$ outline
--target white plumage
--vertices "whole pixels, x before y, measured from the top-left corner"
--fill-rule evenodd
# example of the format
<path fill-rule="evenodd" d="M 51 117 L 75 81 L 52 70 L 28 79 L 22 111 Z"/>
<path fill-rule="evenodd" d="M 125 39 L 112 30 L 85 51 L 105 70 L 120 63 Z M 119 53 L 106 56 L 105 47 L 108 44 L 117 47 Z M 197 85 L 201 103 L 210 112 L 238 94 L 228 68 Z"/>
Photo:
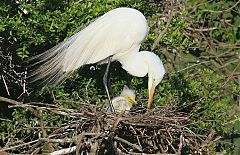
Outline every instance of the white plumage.
<path fill-rule="evenodd" d="M 149 103 L 150 105 L 155 88 L 162 79 L 165 72 L 163 65 L 158 56 L 151 52 L 145 51 L 139 52 L 140 46 L 147 35 L 149 30 L 146 19 L 142 13 L 135 9 L 127 8 L 118 8 L 110 11 L 95 20 L 85 28 L 78 32 L 68 39 L 45 52 L 29 59 L 29 61 L 34 61 L 35 65 L 39 65 L 40 67 L 30 73 L 30 77 L 34 80 L 36 80 L 44 78 L 45 81 L 51 83 L 59 83 L 71 73 L 77 69 L 87 64 L 98 63 L 102 63 L 106 62 L 107 58 L 111 56 L 113 61 L 119 61 L 124 69 L 130 74 L 134 76 L 141 77 L 148 75 L 149 79 L 148 87 L 149 91 Z"/>
<path fill-rule="evenodd" d="M 136 95 L 134 90 L 130 89 L 126 86 L 124 86 L 124 87 L 120 95 L 120 96 L 115 97 L 112 99 L 112 103 L 113 107 L 116 112 L 129 111 L 133 105 L 134 104 L 136 104 L 135 97 L 136 99 Z M 111 112 L 109 108 L 106 108 L 109 110 L 106 112 Z"/>

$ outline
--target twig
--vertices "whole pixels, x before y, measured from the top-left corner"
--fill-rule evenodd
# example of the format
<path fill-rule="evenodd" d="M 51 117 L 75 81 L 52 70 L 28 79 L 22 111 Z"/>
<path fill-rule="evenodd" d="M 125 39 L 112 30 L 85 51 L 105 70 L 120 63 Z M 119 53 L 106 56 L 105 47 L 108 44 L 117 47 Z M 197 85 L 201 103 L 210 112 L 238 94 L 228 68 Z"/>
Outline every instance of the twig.
<path fill-rule="evenodd" d="M 59 151 L 55 151 L 49 154 L 50 155 L 62 155 L 72 153 L 76 151 L 76 146 L 74 146 L 69 148 L 58 150 Z"/>
<path fill-rule="evenodd" d="M 42 110 L 38 110 L 38 113 L 40 117 L 39 120 L 42 133 L 42 137 L 45 138 L 47 137 L 47 133 L 44 127 L 44 119 L 42 114 Z"/>
<path fill-rule="evenodd" d="M 2 77 L 6 91 L 8 95 L 9 97 L 10 95 L 9 90 L 4 77 L 2 74 Z"/>
<path fill-rule="evenodd" d="M 171 21 L 173 17 L 174 11 L 173 12 L 174 8 L 172 3 L 171 6 L 171 7 L 167 22 L 165 29 L 162 31 L 160 33 L 157 38 L 154 42 L 151 48 L 151 52 L 152 51 L 156 48 L 157 45 L 160 41 L 163 35 L 167 32 L 168 28 L 170 25 Z"/>
<path fill-rule="evenodd" d="M 116 118 L 112 127 L 110 130 L 111 132 L 115 132 L 116 129 L 119 123 L 122 119 L 122 115 L 126 112 L 124 110 L 121 114 L 120 112 L 120 115 Z"/>
<path fill-rule="evenodd" d="M 127 152 L 129 153 L 127 154 L 121 151 L 122 150 L 118 148 L 117 150 L 119 155 L 177 155 L 175 154 L 160 153 L 155 153 L 157 154 L 150 153 L 152 154 L 144 153 L 131 152 Z"/>
<path fill-rule="evenodd" d="M 24 103 L 20 102 L 10 99 L 3 97 L 0 96 L 0 101 L 1 101 L 11 104 L 18 105 L 20 105 Z M 0 102 L 0 103 L 1 103 L 2 102 Z"/>
<path fill-rule="evenodd" d="M 79 135 L 77 136 L 75 142 L 76 140 L 76 155 L 80 155 L 80 151 L 82 144 L 82 139 L 83 139 L 85 135 L 85 131 L 84 131 Z"/>
<path fill-rule="evenodd" d="M 237 101 L 238 110 L 240 110 L 240 94 L 238 94 L 237 97 L 238 98 Z M 240 88 L 240 75 L 238 75 L 238 84 Z"/>
<path fill-rule="evenodd" d="M 33 150 L 37 148 L 38 149 L 37 147 L 42 144 L 42 142 L 46 140 L 47 139 L 49 139 L 55 136 L 55 134 L 56 134 L 63 130 L 68 128 L 70 126 L 65 126 L 60 128 L 59 128 L 53 131 L 48 137 L 43 139 L 41 138 L 37 143 L 33 145 L 31 149 L 27 151 L 27 153 L 31 153 L 35 151 Z"/>
<path fill-rule="evenodd" d="M 181 155 L 181 153 L 183 146 L 184 138 L 182 133 L 180 136 L 180 140 L 178 152 L 177 151 L 176 155 Z"/>
<path fill-rule="evenodd" d="M 175 153 L 176 151 L 176 150 L 172 144 L 172 137 L 171 139 L 171 143 L 167 138 L 166 141 L 167 141 L 169 146 L 174 150 Z M 168 131 L 167 129 L 167 131 L 169 135 L 170 136 L 171 136 Z"/>
<path fill-rule="evenodd" d="M 177 72 L 181 72 L 188 69 L 199 65 L 204 64 L 211 62 L 211 60 L 206 60 L 208 61 L 205 61 L 193 64 L 194 65 L 189 66 L 177 71 Z"/>
<path fill-rule="evenodd" d="M 130 130 L 131 128 L 136 136 L 138 143 L 139 147 L 142 149 L 141 143 L 137 134 L 135 130 L 132 126 L 130 126 Z"/>
<path fill-rule="evenodd" d="M 45 142 L 56 143 L 70 143 L 74 142 L 74 140 L 70 138 L 59 139 L 55 139 L 43 138 L 38 139 Z"/>
<path fill-rule="evenodd" d="M 229 12 L 230 11 L 237 6 L 240 2 L 240 0 L 238 0 L 235 4 L 227 9 L 219 11 L 211 10 L 203 10 L 203 12 L 217 13 Z"/>
<path fill-rule="evenodd" d="M 238 64 L 231 73 L 228 77 L 226 81 L 224 83 L 222 87 L 224 88 L 225 86 L 231 78 L 232 77 L 234 73 L 240 65 L 240 61 Z"/>
<path fill-rule="evenodd" d="M 19 145 L 6 148 L 0 149 L 0 152 L 3 151 L 11 150 L 25 146 L 30 145 L 30 144 L 38 142 L 40 140 L 33 140 L 35 141 L 31 141 L 23 144 L 19 144 Z"/>
<path fill-rule="evenodd" d="M 61 108 L 62 107 L 57 108 L 41 107 L 28 104 L 22 104 L 20 105 L 12 105 L 7 107 L 12 108 L 18 107 L 27 108 L 36 108 L 40 110 L 48 111 L 61 115 L 68 116 L 73 118 L 77 117 L 74 115 L 82 116 L 82 113 L 77 113 L 73 111 L 75 110 L 71 109 Z M 67 112 L 64 112 L 65 110 Z M 63 109 L 64 111 L 62 111 Z"/>
<path fill-rule="evenodd" d="M 10 104 L 19 105 L 24 105 L 22 104 L 24 103 L 20 102 L 10 99 L 3 97 L 0 96 L 0 101 L 2 101 Z M 27 107 L 28 110 L 32 113 L 38 118 L 40 118 L 40 117 L 36 111 L 32 108 L 31 107 Z"/>
<path fill-rule="evenodd" d="M 136 145 L 137 144 L 132 144 L 132 143 L 117 136 L 115 136 L 114 139 L 121 142 L 126 144 L 132 147 L 133 148 L 134 148 L 141 152 L 143 151 L 140 146 Z"/>
<path fill-rule="evenodd" d="M 197 32 L 201 32 L 212 31 L 218 29 L 217 27 L 207 28 L 203 28 L 199 29 L 195 28 L 187 27 L 187 29 L 193 31 Z"/>
<path fill-rule="evenodd" d="M 89 104 L 88 103 L 78 102 L 80 101 L 67 100 L 54 100 L 54 102 L 62 102 L 71 103 L 75 103 L 81 105 L 88 105 L 89 107 Z M 93 106 L 95 105 L 90 105 Z"/>

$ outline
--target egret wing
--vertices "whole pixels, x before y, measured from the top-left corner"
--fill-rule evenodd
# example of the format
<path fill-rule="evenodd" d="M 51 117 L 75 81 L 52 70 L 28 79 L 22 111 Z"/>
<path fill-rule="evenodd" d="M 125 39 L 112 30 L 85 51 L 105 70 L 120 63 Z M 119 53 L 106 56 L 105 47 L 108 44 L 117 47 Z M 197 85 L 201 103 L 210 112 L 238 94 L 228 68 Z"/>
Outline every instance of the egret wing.
<path fill-rule="evenodd" d="M 44 53 L 32 58 L 33 61 L 38 60 L 35 64 L 40 65 L 41 66 L 29 75 L 35 80 L 37 80 L 44 77 L 46 82 L 54 83 L 58 83 L 63 80 L 66 76 L 82 66 L 86 64 L 96 63 L 100 61 L 104 60 L 110 56 L 113 56 L 113 60 L 117 60 L 117 58 L 122 56 L 130 52 L 135 52 L 139 50 L 141 42 L 143 41 L 146 36 L 148 32 L 148 27 L 146 23 L 145 17 L 138 11 L 133 9 L 114 9 L 118 11 L 109 12 L 102 16 L 97 19 L 82 30 L 78 32 L 68 39 Z"/>

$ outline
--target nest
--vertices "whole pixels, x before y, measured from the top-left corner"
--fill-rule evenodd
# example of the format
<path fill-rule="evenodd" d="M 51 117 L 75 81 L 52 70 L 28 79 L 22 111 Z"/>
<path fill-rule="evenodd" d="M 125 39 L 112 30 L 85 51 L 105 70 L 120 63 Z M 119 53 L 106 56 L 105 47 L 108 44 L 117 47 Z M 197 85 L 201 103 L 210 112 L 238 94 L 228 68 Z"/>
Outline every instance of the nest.
<path fill-rule="evenodd" d="M 67 123 L 63 123 L 60 127 L 51 130 L 51 133 L 46 134 L 46 129 L 41 124 L 42 132 L 41 138 L 23 143 L 15 146 L 15 150 L 20 147 L 24 150 L 20 153 L 29 154 L 39 154 L 47 153 L 52 155 L 69 154 L 85 155 L 90 154 L 106 155 L 123 154 L 141 155 L 146 154 L 165 154 L 203 154 L 208 153 L 213 144 L 215 144 L 221 138 L 216 136 L 214 130 L 204 135 L 195 134 L 189 127 L 189 123 L 191 122 L 191 115 L 187 113 L 178 112 L 172 109 L 171 106 L 162 106 L 148 111 L 144 108 L 140 108 L 129 111 L 122 111 L 121 113 L 109 114 L 96 110 L 88 105 L 84 105 L 81 112 L 71 109 L 66 109 L 57 107 L 53 108 L 48 107 L 43 104 L 40 106 L 33 106 L 22 104 L 16 105 L 27 108 L 31 111 L 38 108 L 39 108 L 51 111 L 63 115 L 67 115 L 71 118 Z M 14 150 L 14 146 L 1 149 L 4 151 Z M 38 113 L 38 117 L 41 121 L 43 119 L 41 113 Z"/>

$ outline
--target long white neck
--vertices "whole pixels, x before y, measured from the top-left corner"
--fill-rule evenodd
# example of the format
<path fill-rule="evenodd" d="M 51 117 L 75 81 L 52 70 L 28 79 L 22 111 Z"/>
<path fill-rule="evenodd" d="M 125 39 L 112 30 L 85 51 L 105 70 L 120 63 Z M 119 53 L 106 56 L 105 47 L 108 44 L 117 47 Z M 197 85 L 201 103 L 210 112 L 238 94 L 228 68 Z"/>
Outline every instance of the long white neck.
<path fill-rule="evenodd" d="M 124 56 L 119 58 L 118 61 L 122 64 L 122 68 L 126 70 L 129 74 L 134 75 L 132 76 L 142 77 L 146 76 L 148 73 L 149 78 L 153 78 L 155 80 L 157 85 L 162 79 L 164 74 L 165 74 L 165 70 L 163 65 L 162 62 L 157 55 L 152 52 L 146 51 L 141 51 L 139 52 L 132 52 Z"/>
<path fill-rule="evenodd" d="M 122 68 L 128 72 L 130 74 L 137 77 L 145 77 L 148 72 L 148 64 L 146 58 L 142 52 L 131 52 L 126 55 L 119 58 L 118 57 L 118 61 L 122 64 Z"/>
<path fill-rule="evenodd" d="M 150 108 L 153 97 L 155 90 L 156 86 L 159 84 L 163 77 L 165 73 L 165 70 L 162 62 L 159 57 L 155 54 L 151 52 L 147 51 L 142 51 L 140 52 L 133 52 L 129 53 L 123 57 L 121 57 L 117 60 L 122 64 L 122 68 L 126 70 L 128 73 L 133 75 L 134 76 L 142 77 L 148 74 L 148 92 L 149 96 L 148 101 L 148 108 Z"/>

